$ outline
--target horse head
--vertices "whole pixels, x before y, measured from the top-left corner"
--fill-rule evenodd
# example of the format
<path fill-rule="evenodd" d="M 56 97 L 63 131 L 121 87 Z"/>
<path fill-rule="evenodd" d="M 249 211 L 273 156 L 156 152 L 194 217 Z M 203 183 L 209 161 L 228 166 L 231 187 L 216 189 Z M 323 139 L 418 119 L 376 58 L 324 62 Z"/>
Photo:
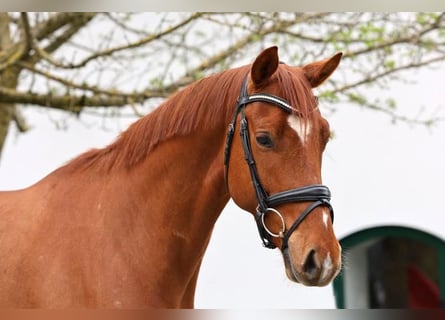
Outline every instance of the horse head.
<path fill-rule="evenodd" d="M 329 202 L 330 198 L 329 189 L 321 184 L 322 155 L 330 136 L 329 124 L 322 116 L 318 107 L 318 102 L 312 91 L 329 77 L 340 63 L 341 53 L 327 59 L 308 64 L 302 67 L 292 67 L 279 62 L 277 47 L 271 47 L 259 54 L 246 77 L 240 93 L 226 141 L 226 177 L 227 187 L 235 203 L 255 216 L 261 237 L 266 247 L 272 248 L 279 247 L 283 254 L 287 276 L 290 280 L 311 286 L 324 286 L 331 282 L 340 270 L 341 262 L 341 248 L 333 230 L 333 210 Z M 240 134 L 234 134 L 238 129 Z"/>

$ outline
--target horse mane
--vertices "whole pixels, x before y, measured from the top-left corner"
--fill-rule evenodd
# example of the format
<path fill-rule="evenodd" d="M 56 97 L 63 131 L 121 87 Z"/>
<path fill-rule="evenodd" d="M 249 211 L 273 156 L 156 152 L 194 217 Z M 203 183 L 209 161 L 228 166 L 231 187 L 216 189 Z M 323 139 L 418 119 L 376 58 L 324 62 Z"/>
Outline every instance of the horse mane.
<path fill-rule="evenodd" d="M 101 149 L 93 149 L 82 154 L 63 167 L 71 172 L 94 167 L 99 170 L 103 169 L 107 171 L 120 166 L 130 168 L 141 162 L 157 145 L 175 136 L 184 136 L 193 132 L 198 129 L 203 130 L 220 126 L 224 129 L 230 121 L 243 80 L 251 66 L 245 66 L 224 71 L 199 80 L 185 87 L 166 100 L 157 108 L 132 124 L 111 144 Z M 281 88 L 282 94 L 294 107 L 298 107 L 300 116 L 307 119 L 310 115 L 315 104 L 315 100 L 309 83 L 304 76 L 302 70 L 294 68 L 291 72 L 288 68 L 280 67 L 276 73 L 278 84 Z"/>

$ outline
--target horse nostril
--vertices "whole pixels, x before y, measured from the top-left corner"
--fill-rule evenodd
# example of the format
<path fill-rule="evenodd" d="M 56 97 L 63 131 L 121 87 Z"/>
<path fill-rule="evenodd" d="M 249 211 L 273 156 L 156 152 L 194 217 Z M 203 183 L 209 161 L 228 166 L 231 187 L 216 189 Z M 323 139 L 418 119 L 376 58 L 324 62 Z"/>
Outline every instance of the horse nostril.
<path fill-rule="evenodd" d="M 303 272 L 311 276 L 314 275 L 315 275 L 316 270 L 319 268 L 319 264 L 317 260 L 317 254 L 315 250 L 311 250 L 307 256 L 303 266 Z"/>

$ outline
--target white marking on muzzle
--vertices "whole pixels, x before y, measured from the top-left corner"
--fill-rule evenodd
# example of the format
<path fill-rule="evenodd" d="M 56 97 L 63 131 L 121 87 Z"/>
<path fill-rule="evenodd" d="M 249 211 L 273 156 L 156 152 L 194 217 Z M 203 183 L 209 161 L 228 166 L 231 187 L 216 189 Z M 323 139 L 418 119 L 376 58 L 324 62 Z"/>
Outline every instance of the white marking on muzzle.
<path fill-rule="evenodd" d="M 330 258 L 330 253 L 328 253 L 326 258 L 324 260 L 322 266 L 322 273 L 320 277 L 320 282 L 322 282 L 326 281 L 331 274 L 333 266 L 331 256 Z"/>
<path fill-rule="evenodd" d="M 290 127 L 296 132 L 304 144 L 306 143 L 311 132 L 312 127 L 310 123 L 307 122 L 303 123 L 299 117 L 293 114 L 290 114 L 288 118 L 288 122 Z"/>
<path fill-rule="evenodd" d="M 323 215 L 323 222 L 325 226 L 326 230 L 328 227 L 328 221 L 330 218 L 330 214 L 324 210 Z"/>

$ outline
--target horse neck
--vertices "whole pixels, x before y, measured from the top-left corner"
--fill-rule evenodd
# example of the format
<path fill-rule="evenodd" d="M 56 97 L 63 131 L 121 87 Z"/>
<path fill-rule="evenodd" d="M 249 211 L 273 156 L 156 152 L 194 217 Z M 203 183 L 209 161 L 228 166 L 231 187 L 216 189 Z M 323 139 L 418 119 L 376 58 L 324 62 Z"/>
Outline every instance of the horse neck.
<path fill-rule="evenodd" d="M 200 81 L 183 90 L 158 109 L 156 115 L 141 121 L 135 128 L 157 127 L 158 123 L 154 124 L 157 119 L 161 119 L 168 129 L 159 129 L 155 132 L 164 132 L 155 140 L 160 142 L 150 150 L 141 163 L 131 169 L 133 176 L 132 180 L 138 181 L 135 185 L 139 186 L 138 192 L 151 213 L 149 221 L 169 219 L 174 222 L 173 229 L 177 228 L 178 234 L 186 234 L 196 237 L 200 234 L 210 235 L 211 230 L 219 214 L 229 199 L 229 195 L 225 187 L 223 157 L 226 131 L 245 72 L 245 67 L 228 71 Z"/>
<path fill-rule="evenodd" d="M 138 210 L 140 217 L 133 217 L 145 225 L 139 229 L 142 236 L 147 235 L 146 239 L 142 240 L 144 255 L 148 261 L 144 264 L 146 268 L 152 268 L 157 277 L 166 277 L 159 282 L 165 291 L 164 287 L 175 288 L 172 292 L 165 294 L 173 299 L 174 295 L 179 293 L 178 300 L 181 305 L 193 303 L 194 292 L 197 274 L 211 235 L 213 227 L 219 215 L 229 199 L 227 192 L 225 192 L 222 145 L 224 139 L 218 134 L 209 134 L 205 135 L 196 133 L 183 137 L 177 137 L 159 145 L 144 162 L 130 173 L 132 182 L 131 193 L 138 205 Z M 152 276 L 149 271 L 148 278 Z"/>
<path fill-rule="evenodd" d="M 58 172 L 72 177 L 57 177 L 58 181 L 65 181 L 63 188 L 70 188 L 66 181 L 73 180 L 73 184 L 83 186 L 75 191 L 81 193 L 74 198 L 83 200 L 80 204 L 90 211 L 82 219 L 98 220 L 92 224 L 105 226 L 108 242 L 117 245 L 112 251 L 120 251 L 126 260 L 136 264 L 133 268 L 147 290 L 146 294 L 156 297 L 163 296 L 172 301 L 169 305 L 190 306 L 201 261 L 207 246 L 216 220 L 229 199 L 229 195 L 225 188 L 223 156 L 226 130 L 232 110 L 226 110 L 237 98 L 223 96 L 230 89 L 220 90 L 212 89 L 202 99 L 209 100 L 184 99 L 184 95 L 194 91 L 188 91 L 175 97 L 145 118 L 141 119 L 131 127 L 114 143 L 104 149 L 92 151 L 76 159 Z M 164 125 L 174 127 L 166 132 Z M 223 97 L 219 100 L 215 92 L 219 92 Z M 186 126 L 189 115 L 194 116 Z M 225 81 L 234 87 L 233 81 Z"/>
<path fill-rule="evenodd" d="M 150 208 L 148 220 L 152 222 L 158 220 L 163 222 L 167 217 L 172 222 L 172 226 L 178 232 L 193 235 L 211 229 L 219 214 L 230 197 L 225 189 L 224 179 L 223 152 L 224 136 L 220 133 L 205 133 L 199 132 L 180 137 L 175 137 L 157 146 L 143 162 L 129 173 L 132 177 L 133 188 L 138 185 L 136 193 L 140 199 L 144 199 L 140 205 Z"/>

